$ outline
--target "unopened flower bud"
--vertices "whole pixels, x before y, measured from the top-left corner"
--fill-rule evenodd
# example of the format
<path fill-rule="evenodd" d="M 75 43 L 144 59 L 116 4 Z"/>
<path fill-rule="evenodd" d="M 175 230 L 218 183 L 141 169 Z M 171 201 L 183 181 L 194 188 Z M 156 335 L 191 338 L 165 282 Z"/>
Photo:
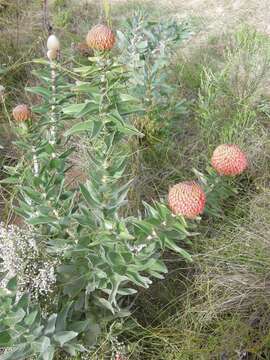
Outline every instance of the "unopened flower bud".
<path fill-rule="evenodd" d="M 60 50 L 60 43 L 58 39 L 55 35 L 50 35 L 47 41 L 47 46 L 48 50 L 52 50 L 56 52 Z"/>
<path fill-rule="evenodd" d="M 4 86 L 0 85 L 0 96 L 2 96 L 3 95 L 5 90 Z"/>
<path fill-rule="evenodd" d="M 16 121 L 21 122 L 29 120 L 31 116 L 31 113 L 27 105 L 23 104 L 21 104 L 17 106 L 13 109 L 13 116 Z"/>
<path fill-rule="evenodd" d="M 57 57 L 57 51 L 55 50 L 48 50 L 47 55 L 48 59 L 51 61 L 55 60 Z"/>

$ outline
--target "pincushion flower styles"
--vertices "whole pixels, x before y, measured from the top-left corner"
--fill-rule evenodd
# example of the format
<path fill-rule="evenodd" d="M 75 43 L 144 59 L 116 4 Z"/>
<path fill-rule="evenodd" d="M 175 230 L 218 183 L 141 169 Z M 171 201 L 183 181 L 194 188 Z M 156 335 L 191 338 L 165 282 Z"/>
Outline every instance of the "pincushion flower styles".
<path fill-rule="evenodd" d="M 247 158 L 245 154 L 237 145 L 231 144 L 222 144 L 217 147 L 214 152 L 212 156 L 211 163 L 213 167 L 219 175 L 226 175 L 233 176 L 241 174 L 247 167 L 248 163 Z"/>
<path fill-rule="evenodd" d="M 110 28 L 105 25 L 100 24 L 95 26 L 88 32 L 86 39 L 87 44 L 90 48 L 101 51 L 107 51 L 112 49 L 115 43 L 116 39 L 114 34 Z"/>
<path fill-rule="evenodd" d="M 169 191 L 168 200 L 169 206 L 173 213 L 177 215 L 181 215 L 187 218 L 192 219 L 196 218 L 200 214 L 203 212 L 205 206 L 206 200 L 206 196 L 204 192 L 200 186 L 196 182 L 192 181 L 185 181 L 177 184 L 172 187 Z"/>

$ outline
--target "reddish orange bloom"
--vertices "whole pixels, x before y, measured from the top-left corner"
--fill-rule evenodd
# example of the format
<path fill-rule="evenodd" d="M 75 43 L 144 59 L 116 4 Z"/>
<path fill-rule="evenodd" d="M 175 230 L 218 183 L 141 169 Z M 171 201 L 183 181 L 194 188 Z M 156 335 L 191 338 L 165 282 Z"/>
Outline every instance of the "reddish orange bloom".
<path fill-rule="evenodd" d="M 241 174 L 247 167 L 248 163 L 247 158 L 245 154 L 237 145 L 231 144 L 224 144 L 218 146 L 215 150 L 212 157 L 211 162 L 212 165 L 219 175 L 226 175 L 233 176 Z"/>
<path fill-rule="evenodd" d="M 181 215 L 187 218 L 192 219 L 196 218 L 196 217 L 203 212 L 205 206 L 206 200 L 206 196 L 204 192 L 200 186 L 196 182 L 192 181 L 187 181 L 176 184 L 169 191 L 168 200 L 169 206 L 173 213 L 177 215 Z"/>
<path fill-rule="evenodd" d="M 14 108 L 12 113 L 15 120 L 19 122 L 21 122 L 29 120 L 31 116 L 31 113 L 27 105 L 23 104 L 19 104 L 21 105 L 18 105 Z"/>
<path fill-rule="evenodd" d="M 112 49 L 115 43 L 116 39 L 114 34 L 110 28 L 105 25 L 100 24 L 95 26 L 88 32 L 86 39 L 87 45 L 91 48 L 97 50 L 103 51 L 107 51 Z"/>

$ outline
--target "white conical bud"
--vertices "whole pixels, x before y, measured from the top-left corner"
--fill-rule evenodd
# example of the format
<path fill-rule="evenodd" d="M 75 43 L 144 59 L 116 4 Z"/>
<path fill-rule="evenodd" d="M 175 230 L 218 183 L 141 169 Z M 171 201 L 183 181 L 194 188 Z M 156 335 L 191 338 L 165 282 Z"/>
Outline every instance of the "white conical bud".
<path fill-rule="evenodd" d="M 51 61 L 55 60 L 57 58 L 57 54 L 58 55 L 56 50 L 48 50 L 47 55 L 48 59 Z"/>
<path fill-rule="evenodd" d="M 4 86 L 0 85 L 0 95 L 3 95 L 5 90 Z"/>
<path fill-rule="evenodd" d="M 58 39 L 55 35 L 50 35 L 47 41 L 47 46 L 48 50 L 59 51 L 60 49 L 60 43 Z"/>

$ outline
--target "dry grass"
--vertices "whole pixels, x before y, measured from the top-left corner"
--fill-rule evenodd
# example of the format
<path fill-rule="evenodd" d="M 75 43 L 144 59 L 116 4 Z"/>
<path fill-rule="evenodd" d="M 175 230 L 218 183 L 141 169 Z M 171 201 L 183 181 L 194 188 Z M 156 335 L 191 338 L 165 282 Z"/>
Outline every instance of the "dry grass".
<path fill-rule="evenodd" d="M 270 34 L 270 23 L 269 0 L 262 0 L 258 2 L 257 0 L 187 0 L 160 0 L 154 3 L 158 9 L 158 4 L 163 7 L 167 8 L 170 13 L 175 14 L 180 18 L 193 17 L 201 19 L 203 26 L 198 37 L 199 39 L 201 35 L 216 33 L 215 34 L 224 32 L 242 22 L 245 22 L 255 27 L 260 31 Z M 138 4 L 138 1 L 128 0 L 111 0 L 112 4 L 118 3 Z M 142 4 L 151 3 L 151 1 L 141 1 Z"/>
<path fill-rule="evenodd" d="M 217 224 L 202 237 L 194 238 L 195 266 L 192 273 L 187 274 L 189 279 L 185 279 L 181 264 L 175 262 L 175 269 L 171 271 L 172 274 L 160 288 L 140 300 L 142 308 L 139 312 L 140 324 L 147 323 L 146 327 L 141 326 L 138 331 L 140 335 L 131 359 L 180 360 L 191 360 L 228 359 L 232 360 L 249 359 L 256 360 L 269 357 L 268 348 L 270 317 L 268 316 L 270 295 L 269 262 L 270 254 L 269 246 L 270 232 L 270 192 L 267 190 L 259 194 L 255 194 L 249 199 L 241 199 L 236 207 L 234 213 L 221 224 Z M 132 341 L 136 336 L 134 331 L 130 329 Z M 245 352 L 249 356 L 244 358 Z"/>

